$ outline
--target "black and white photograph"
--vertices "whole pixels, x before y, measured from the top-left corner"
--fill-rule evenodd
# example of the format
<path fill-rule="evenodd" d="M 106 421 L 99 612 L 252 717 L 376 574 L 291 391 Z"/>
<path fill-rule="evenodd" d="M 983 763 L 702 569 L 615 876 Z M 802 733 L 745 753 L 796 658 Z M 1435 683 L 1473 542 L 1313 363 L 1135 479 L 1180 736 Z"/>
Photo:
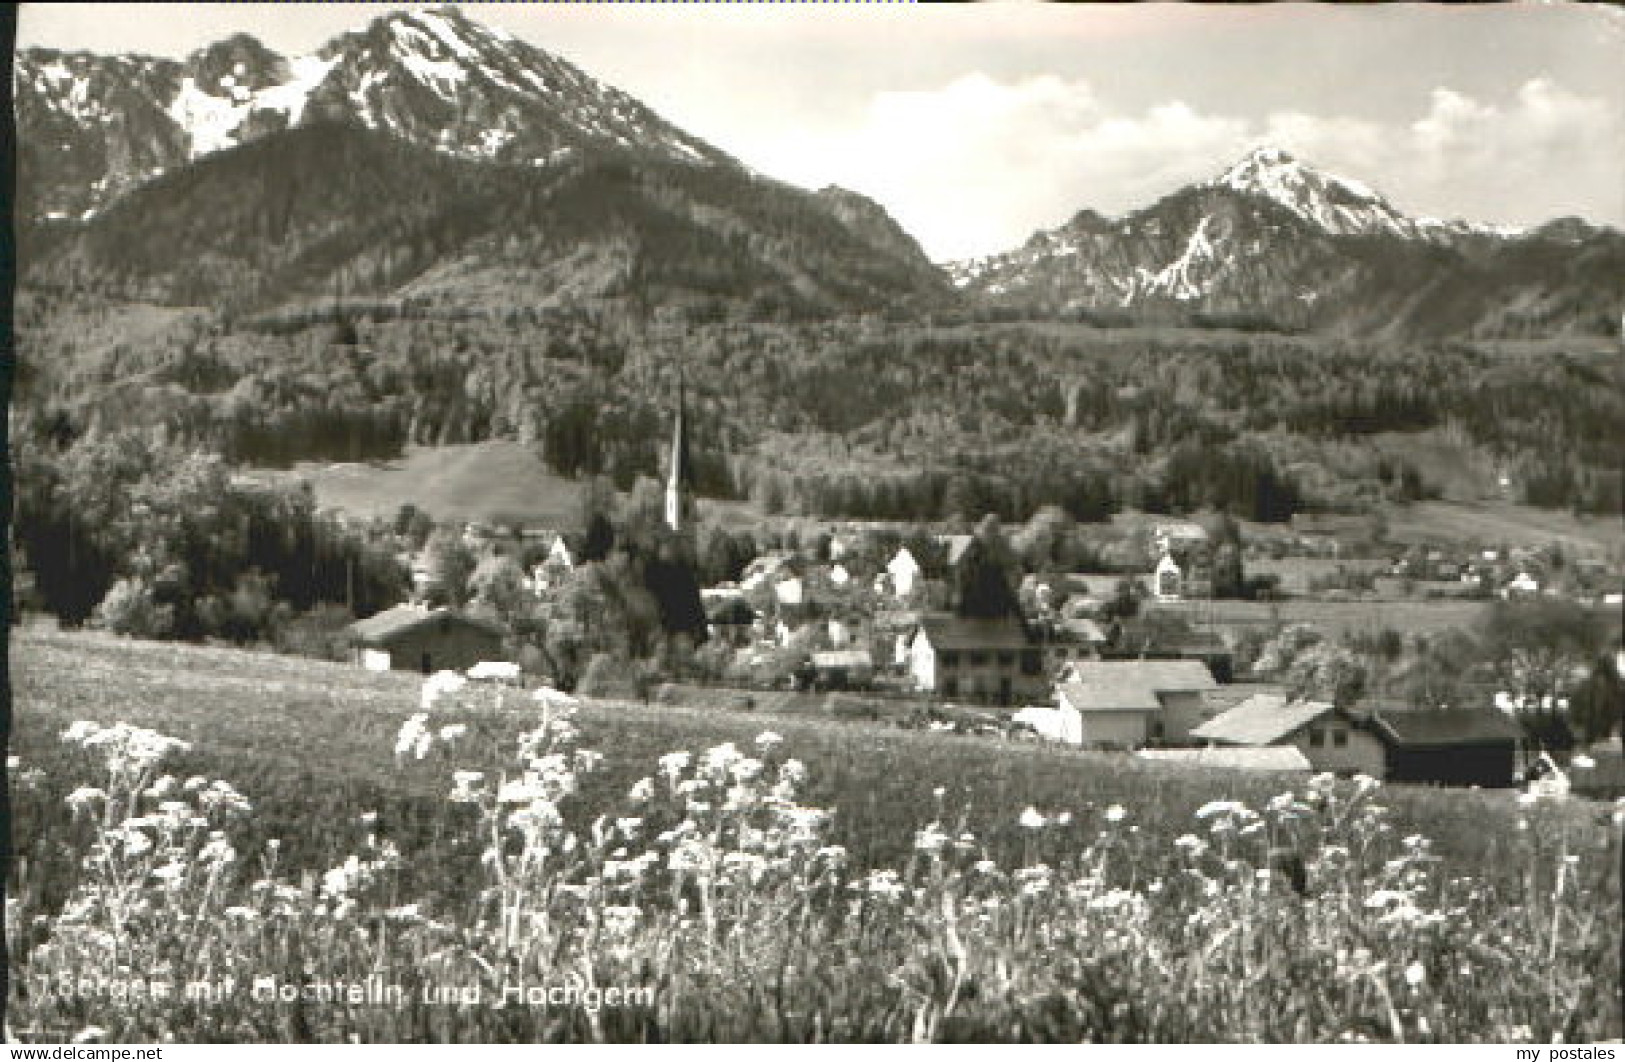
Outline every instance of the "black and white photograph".
<path fill-rule="evenodd" d="M 1070 4 L 1008 3 L 26 3 L 9 5 L 7 439 L 5 810 L 4 1037 L 10 1058 L 161 1060 L 169 1045 L 958 1043 L 1503 1045 L 1503 1060 L 1619 1059 L 1622 1019 L 1625 660 L 1625 11 L 1595 4 Z"/>

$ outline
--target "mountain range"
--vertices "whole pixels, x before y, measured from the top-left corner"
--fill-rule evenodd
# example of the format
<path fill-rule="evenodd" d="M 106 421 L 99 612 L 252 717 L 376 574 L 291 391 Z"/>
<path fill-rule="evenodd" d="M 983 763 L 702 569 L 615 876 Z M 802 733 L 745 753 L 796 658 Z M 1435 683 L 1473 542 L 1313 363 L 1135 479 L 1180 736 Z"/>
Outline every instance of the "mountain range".
<path fill-rule="evenodd" d="M 839 187 L 810 192 L 766 177 L 558 57 L 448 8 L 389 13 L 305 56 L 284 57 L 242 34 L 178 60 L 27 49 L 15 61 L 23 282 L 139 300 L 260 312 L 344 294 L 451 307 L 533 308 L 581 300 L 622 300 L 648 309 L 675 305 L 694 314 L 776 319 L 878 311 L 906 317 L 952 313 L 1073 318 L 1105 324 L 1159 321 L 1416 338 L 1614 335 L 1625 294 L 1625 234 L 1565 218 L 1525 233 L 1407 216 L 1370 188 L 1321 172 L 1275 148 L 1259 148 L 1222 174 L 1116 219 L 1089 210 L 1005 253 L 938 267 L 879 204 Z"/>
<path fill-rule="evenodd" d="M 1526 232 L 1408 216 L 1361 184 L 1320 172 L 1276 147 L 1260 147 L 1212 180 L 1180 189 L 1147 207 L 1112 220 L 1086 208 L 1056 229 L 1039 232 L 1014 251 L 951 264 L 955 286 L 980 300 L 1039 314 L 1107 321 L 1158 316 L 1270 327 L 1435 338 L 1448 335 L 1519 336 L 1610 333 L 1625 293 L 1625 236 L 1571 217 Z"/>

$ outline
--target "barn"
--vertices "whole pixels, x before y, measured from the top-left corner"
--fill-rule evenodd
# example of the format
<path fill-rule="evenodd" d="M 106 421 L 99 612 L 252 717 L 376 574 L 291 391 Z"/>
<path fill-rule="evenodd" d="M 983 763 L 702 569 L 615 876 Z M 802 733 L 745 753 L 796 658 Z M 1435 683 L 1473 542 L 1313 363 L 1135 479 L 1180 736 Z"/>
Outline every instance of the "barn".
<path fill-rule="evenodd" d="M 503 631 L 496 625 L 447 608 L 432 609 L 411 605 L 400 605 L 355 623 L 349 628 L 355 647 L 356 662 L 372 670 L 408 670 L 428 674 L 442 670 L 465 670 L 479 662 L 501 660 L 503 655 Z"/>
<path fill-rule="evenodd" d="M 1495 787 L 1508 787 L 1514 785 L 1524 731 L 1518 722 L 1499 712 L 1476 710 L 1433 711 L 1381 711 L 1372 720 L 1373 730 L 1387 747 L 1388 781 Z"/>

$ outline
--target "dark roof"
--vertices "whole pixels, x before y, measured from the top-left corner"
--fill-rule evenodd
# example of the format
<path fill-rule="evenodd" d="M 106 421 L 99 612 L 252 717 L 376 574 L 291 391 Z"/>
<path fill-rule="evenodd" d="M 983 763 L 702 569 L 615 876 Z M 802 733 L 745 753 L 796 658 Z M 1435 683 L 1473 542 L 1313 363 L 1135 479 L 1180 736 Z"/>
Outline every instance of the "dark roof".
<path fill-rule="evenodd" d="M 1012 618 L 994 619 L 967 618 L 949 615 L 937 615 L 921 618 L 921 630 L 936 650 L 994 650 L 1026 648 L 1031 644 L 1019 623 Z"/>
<path fill-rule="evenodd" d="M 1522 726 L 1501 712 L 1476 710 L 1413 710 L 1381 712 L 1373 717 L 1375 731 L 1391 743 L 1402 746 L 1436 746 L 1496 743 L 1519 740 L 1523 735 Z"/>
<path fill-rule="evenodd" d="M 500 627 L 489 622 L 448 609 L 426 609 L 411 605 L 399 605 L 354 623 L 348 629 L 360 641 L 373 644 L 384 642 L 414 629 L 437 621 L 444 617 L 459 624 L 476 627 L 499 637 L 503 633 Z"/>
<path fill-rule="evenodd" d="M 708 617 L 711 623 L 722 625 L 751 625 L 757 617 L 757 612 L 750 604 L 741 598 L 725 598 L 710 608 Z"/>

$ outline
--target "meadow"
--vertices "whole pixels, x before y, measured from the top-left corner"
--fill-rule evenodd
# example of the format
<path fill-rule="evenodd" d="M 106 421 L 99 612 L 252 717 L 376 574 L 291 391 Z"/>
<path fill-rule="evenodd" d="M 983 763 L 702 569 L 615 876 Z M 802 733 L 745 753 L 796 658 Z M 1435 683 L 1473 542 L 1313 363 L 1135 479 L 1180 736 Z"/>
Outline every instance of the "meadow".
<path fill-rule="evenodd" d="M 1521 802 L 1507 792 L 1457 792 L 1171 768 L 1105 755 L 817 719 L 626 704 L 541 702 L 524 690 L 469 685 L 426 704 L 418 678 L 244 652 L 23 629 L 13 634 L 13 866 L 8 895 L 13 1030 L 23 1039 L 336 1040 L 1552 1040 L 1618 1036 L 1618 831 L 1605 804 Z M 408 988 L 406 1003 L 219 1000 L 159 1007 L 51 989 L 67 980 L 123 973 L 180 981 L 270 978 L 305 985 L 378 978 Z M 653 1000 L 626 1008 L 492 1006 L 504 986 L 517 983 L 647 987 Z M 482 1002 L 424 1003 L 419 994 L 430 983 L 479 986 Z M 1301 896 L 1279 852 L 1297 852 L 1306 876 Z"/>
<path fill-rule="evenodd" d="M 1237 628 L 1249 626 L 1272 629 L 1282 624 L 1312 623 L 1334 640 L 1351 633 L 1376 633 L 1388 628 L 1411 634 L 1437 634 L 1454 629 L 1470 629 L 1486 607 L 1481 601 L 1447 599 L 1388 601 L 1376 600 L 1326 601 L 1299 598 L 1275 602 L 1232 600 L 1192 600 L 1158 603 L 1156 609 L 1181 615 L 1197 625 L 1222 625 Z"/>
<path fill-rule="evenodd" d="M 258 472 L 254 475 L 277 480 L 310 482 L 320 508 L 338 510 L 360 518 L 392 518 L 402 505 L 409 503 L 430 514 L 437 522 L 477 521 L 481 522 L 516 521 L 531 526 L 570 529 L 580 525 L 582 483 L 553 473 L 542 461 L 535 446 L 513 441 L 493 441 L 435 446 L 409 446 L 399 459 L 369 462 L 301 462 L 288 472 Z M 745 505 L 706 499 L 699 503 L 701 513 L 724 525 L 749 524 L 752 514 Z"/>

